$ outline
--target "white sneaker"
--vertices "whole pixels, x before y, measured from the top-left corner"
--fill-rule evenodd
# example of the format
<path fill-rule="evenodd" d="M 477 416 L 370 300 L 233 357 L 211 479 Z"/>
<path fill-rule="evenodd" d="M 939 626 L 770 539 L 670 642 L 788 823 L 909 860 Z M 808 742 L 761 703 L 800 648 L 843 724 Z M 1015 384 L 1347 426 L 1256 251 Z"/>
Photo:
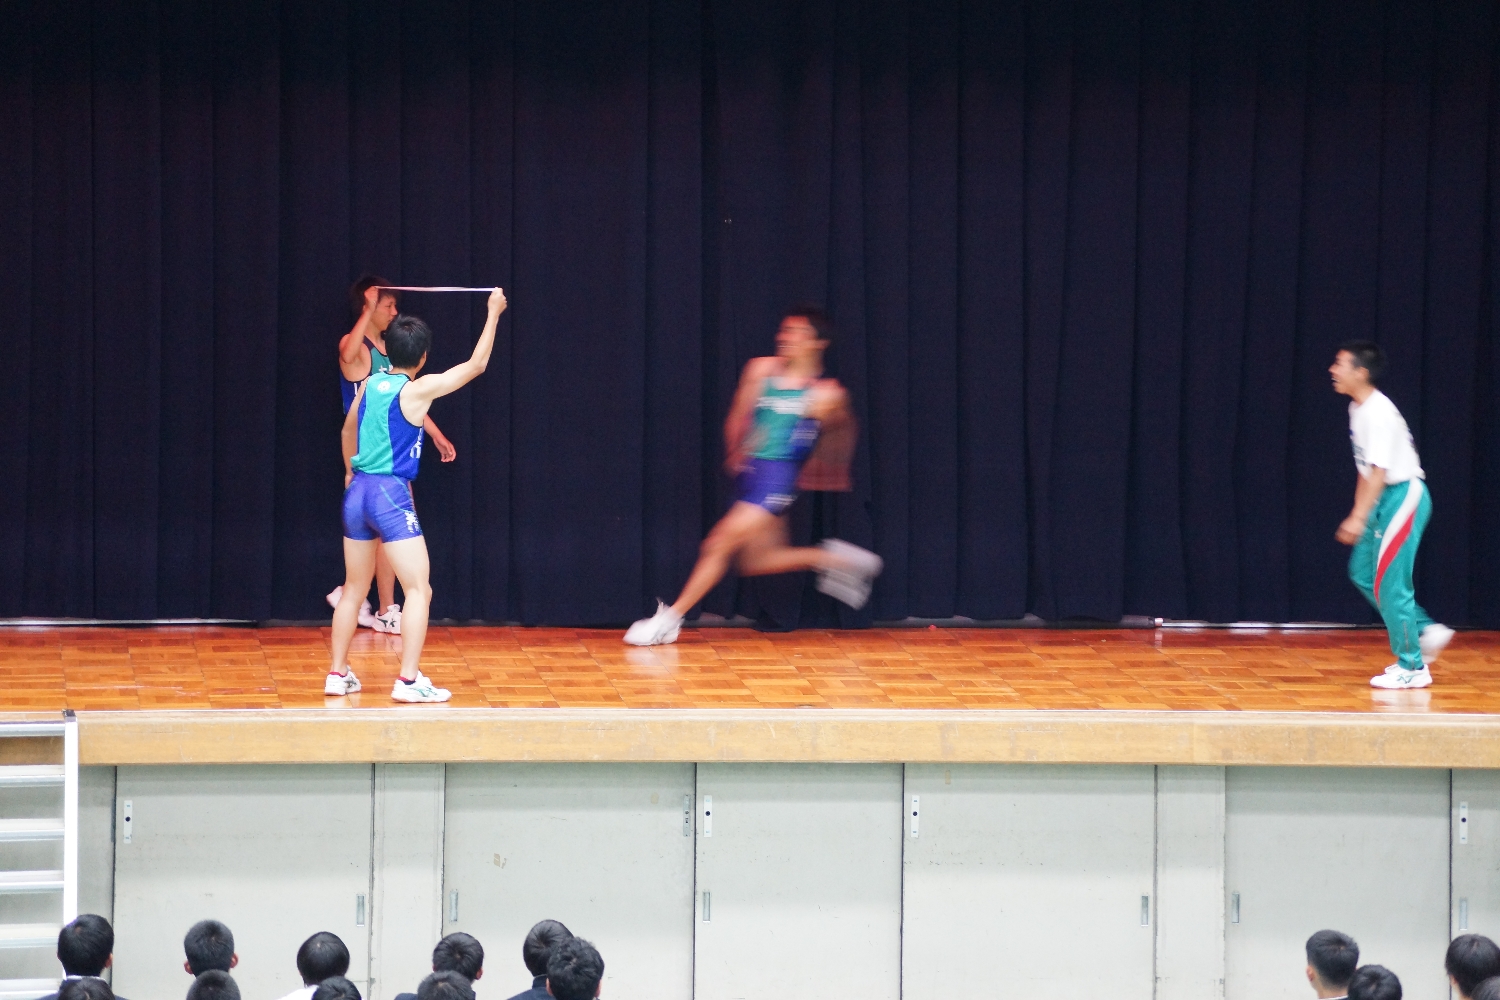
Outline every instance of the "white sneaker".
<path fill-rule="evenodd" d="M 1418 671 L 1403 669 L 1397 663 L 1394 670 L 1388 668 L 1385 672 L 1370 679 L 1371 687 L 1394 690 L 1402 690 L 1424 688 L 1429 686 L 1434 682 L 1427 666 Z"/>
<path fill-rule="evenodd" d="M 658 600 L 657 611 L 652 617 L 636 621 L 626 632 L 623 641 L 627 644 L 639 646 L 648 646 L 675 642 L 679 635 L 682 618 L 669 606 Z"/>
<path fill-rule="evenodd" d="M 357 623 L 358 627 L 376 628 L 376 618 L 373 614 L 369 601 L 365 599 L 362 603 L 357 615 Z M 330 606 L 336 609 L 341 599 L 342 593 L 342 584 L 326 595 L 326 599 Z"/>
<path fill-rule="evenodd" d="M 336 609 L 341 599 L 342 593 L 342 584 L 332 590 L 326 597 L 327 602 L 331 607 Z"/>
<path fill-rule="evenodd" d="M 346 673 L 328 672 L 325 681 L 325 696 L 341 697 L 361 690 L 361 684 L 351 667 L 346 665 Z"/>
<path fill-rule="evenodd" d="M 1424 666 L 1432 663 L 1440 656 L 1455 634 L 1454 630 L 1440 623 L 1434 623 L 1423 630 L 1418 641 Z"/>
<path fill-rule="evenodd" d="M 376 631 L 394 634 L 401 634 L 401 607 L 397 604 L 392 604 L 381 614 L 373 617 L 371 627 Z"/>
<path fill-rule="evenodd" d="M 839 568 L 818 570 L 817 589 L 856 609 L 862 608 L 868 600 L 873 581 L 883 569 L 883 560 L 872 552 L 838 539 L 826 539 L 818 546 L 838 560 Z"/>
<path fill-rule="evenodd" d="M 410 703 L 432 703 L 449 701 L 451 694 L 449 690 L 435 687 L 427 677 L 419 671 L 415 682 L 409 684 L 399 678 L 394 683 L 392 694 L 393 700 Z"/>

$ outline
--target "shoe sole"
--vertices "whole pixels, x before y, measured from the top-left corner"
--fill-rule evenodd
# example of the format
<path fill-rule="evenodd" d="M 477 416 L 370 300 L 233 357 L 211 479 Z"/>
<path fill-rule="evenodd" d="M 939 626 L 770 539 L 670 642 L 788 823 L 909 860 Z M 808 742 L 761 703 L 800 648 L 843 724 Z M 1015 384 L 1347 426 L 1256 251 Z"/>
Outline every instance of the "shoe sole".
<path fill-rule="evenodd" d="M 410 704 L 439 703 L 447 702 L 451 697 L 451 691 L 447 696 L 430 698 L 422 697 L 413 698 L 407 697 L 400 697 L 393 691 L 392 699 L 398 702 Z"/>
<path fill-rule="evenodd" d="M 1377 683 L 1375 682 L 1389 675 L 1380 675 L 1380 677 L 1372 678 L 1371 683 L 1372 688 L 1383 690 L 1420 690 L 1431 686 L 1433 682 L 1431 678 L 1424 678 L 1420 683 L 1404 684 L 1386 684 Z"/>
<path fill-rule="evenodd" d="M 676 641 L 680 634 L 680 627 L 672 630 L 669 634 L 646 641 L 632 640 L 624 637 L 623 641 L 627 644 L 638 647 L 646 647 L 664 644 L 670 644 Z"/>

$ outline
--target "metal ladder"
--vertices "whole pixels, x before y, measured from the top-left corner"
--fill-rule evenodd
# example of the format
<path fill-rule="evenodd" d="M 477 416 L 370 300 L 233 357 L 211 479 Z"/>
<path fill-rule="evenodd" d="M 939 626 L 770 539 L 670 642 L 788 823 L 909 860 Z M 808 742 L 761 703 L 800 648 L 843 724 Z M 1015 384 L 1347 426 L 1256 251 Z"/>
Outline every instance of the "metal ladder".
<path fill-rule="evenodd" d="M 0 722 L 0 741 L 11 739 L 62 738 L 62 763 L 0 765 L 0 797 L 9 789 L 59 785 L 62 790 L 61 815 L 20 818 L 0 818 L 0 843 L 61 842 L 61 869 L 27 871 L 0 871 L 0 897 L 25 893 L 57 894 L 58 900 L 58 923 L 0 923 L 0 949 L 54 950 L 61 927 L 78 916 L 78 866 L 78 743 L 76 715 L 69 709 L 58 720 Z M 0 1000 L 33 1000 L 56 991 L 61 978 L 38 979 L 0 979 Z M 14 755 L 0 753 L 0 759 L 15 759 Z"/>

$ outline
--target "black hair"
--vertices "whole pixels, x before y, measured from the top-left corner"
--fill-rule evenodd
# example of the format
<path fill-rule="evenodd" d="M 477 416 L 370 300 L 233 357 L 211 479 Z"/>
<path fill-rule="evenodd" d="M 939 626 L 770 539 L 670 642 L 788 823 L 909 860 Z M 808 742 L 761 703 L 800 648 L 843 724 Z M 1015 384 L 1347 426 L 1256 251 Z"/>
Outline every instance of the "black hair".
<path fill-rule="evenodd" d="M 311 1000 L 362 1000 L 361 995 L 355 984 L 342 976 L 332 976 L 320 983 L 312 995 Z"/>
<path fill-rule="evenodd" d="M 1472 998 L 1475 988 L 1483 981 L 1492 977 L 1500 976 L 1500 949 L 1490 938 L 1477 934 L 1464 934 L 1454 939 L 1447 949 L 1444 965 L 1446 971 L 1453 979 L 1459 991 L 1463 996 Z"/>
<path fill-rule="evenodd" d="M 524 963 L 533 976 L 545 976 L 547 972 L 547 961 L 551 951 L 561 942 L 573 937 L 571 931 L 559 921 L 544 918 L 533 926 L 527 935 L 522 950 Z"/>
<path fill-rule="evenodd" d="M 350 955 L 346 946 L 339 937 L 329 932 L 317 932 L 305 940 L 299 948 L 296 957 L 296 965 L 305 985 L 320 984 L 331 978 L 344 976 L 349 969 Z"/>
<path fill-rule="evenodd" d="M 1339 344 L 1338 351 L 1350 353 L 1353 367 L 1366 369 L 1371 384 L 1375 384 L 1384 372 L 1386 367 L 1386 356 L 1379 344 L 1367 340 L 1350 340 Z"/>
<path fill-rule="evenodd" d="M 604 963 L 599 953 L 590 942 L 578 937 L 570 937 L 557 945 L 549 955 L 547 966 L 548 988 L 555 1000 L 593 1000 L 597 991 L 604 972 Z"/>
<path fill-rule="evenodd" d="M 432 959 L 433 972 L 453 971 L 472 981 L 483 968 L 484 950 L 480 942 L 467 933 L 455 932 L 444 937 L 434 948 Z"/>
<path fill-rule="evenodd" d="M 1480 982 L 1469 996 L 1470 1000 L 1500 1000 L 1500 976 L 1494 976 Z"/>
<path fill-rule="evenodd" d="M 98 976 L 104 969 L 112 953 L 114 938 L 112 927 L 102 916 L 91 914 L 81 914 L 59 931 L 56 954 L 66 974 L 72 976 Z"/>
<path fill-rule="evenodd" d="M 1358 967 L 1359 949 L 1354 940 L 1347 935 L 1333 930 L 1319 930 L 1306 941 L 1307 962 L 1315 971 L 1326 987 L 1341 987 L 1348 983 Z"/>
<path fill-rule="evenodd" d="M 1348 990 L 1348 1000 L 1402 1000 L 1402 988 L 1398 977 L 1383 966 L 1375 965 L 1367 965 L 1357 970 L 1350 980 Z"/>
<path fill-rule="evenodd" d="M 826 311 L 820 306 L 810 303 L 798 303 L 787 309 L 782 318 L 795 316 L 805 318 L 814 329 L 819 339 L 831 342 L 833 338 L 833 323 Z"/>
<path fill-rule="evenodd" d="M 364 273 L 349 289 L 349 301 L 352 314 L 356 318 L 360 315 L 366 305 L 365 296 L 366 290 L 371 287 L 386 286 L 391 284 L 383 278 L 370 273 Z M 399 302 L 399 294 L 392 290 L 382 290 L 377 297 L 377 302 L 382 298 L 388 297 Z"/>
<path fill-rule="evenodd" d="M 186 995 L 186 1000 L 240 1000 L 240 990 L 233 978 L 225 971 L 212 969 L 197 976 Z"/>
<path fill-rule="evenodd" d="M 235 951 L 233 935 L 227 926 L 217 920 L 204 920 L 192 925 L 184 939 L 184 949 L 190 970 L 197 977 L 211 970 L 217 970 L 228 974 Z"/>
<path fill-rule="evenodd" d="M 402 314 L 393 321 L 385 332 L 387 355 L 393 368 L 409 368 L 417 366 L 430 349 L 432 338 L 431 329 L 418 317 Z"/>
<path fill-rule="evenodd" d="M 58 1000 L 114 1000 L 114 995 L 109 984 L 102 979 L 91 976 L 65 980 L 59 988 L 57 994 Z"/>
<path fill-rule="evenodd" d="M 419 984 L 416 995 L 418 1000 L 475 1000 L 475 994 L 470 980 L 453 971 L 431 973 Z"/>

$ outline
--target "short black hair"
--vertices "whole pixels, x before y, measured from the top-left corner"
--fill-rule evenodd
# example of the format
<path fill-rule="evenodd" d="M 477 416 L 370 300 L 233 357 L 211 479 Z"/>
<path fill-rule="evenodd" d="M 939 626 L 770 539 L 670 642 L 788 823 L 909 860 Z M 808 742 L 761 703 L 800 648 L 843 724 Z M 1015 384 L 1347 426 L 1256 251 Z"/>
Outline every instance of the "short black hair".
<path fill-rule="evenodd" d="M 1496 976 L 1487 979 L 1478 984 L 1469 996 L 1471 1000 L 1500 1000 L 1500 976 Z"/>
<path fill-rule="evenodd" d="M 311 1000 L 362 1000 L 361 995 L 355 984 L 342 976 L 334 976 L 328 978 L 318 985 L 312 996 Z"/>
<path fill-rule="evenodd" d="M 234 979 L 225 971 L 212 969 L 197 976 L 186 995 L 186 1000 L 240 1000 L 240 991 Z"/>
<path fill-rule="evenodd" d="M 102 916 L 91 914 L 81 914 L 59 931 L 56 954 L 66 974 L 72 976 L 99 977 L 112 953 L 114 938 L 112 927 Z"/>
<path fill-rule="evenodd" d="M 829 315 L 821 306 L 811 303 L 796 303 L 783 313 L 783 318 L 796 316 L 805 318 L 814 329 L 819 339 L 831 342 L 833 338 L 833 324 Z"/>
<path fill-rule="evenodd" d="M 1464 934 L 1454 939 L 1447 949 L 1444 965 L 1446 971 L 1453 979 L 1459 991 L 1463 996 L 1472 998 L 1476 987 L 1483 981 L 1492 977 L 1500 976 L 1500 948 L 1488 937 L 1477 934 Z"/>
<path fill-rule="evenodd" d="M 58 1000 L 114 1000 L 114 995 L 109 984 L 102 979 L 91 976 L 65 980 L 60 986 L 57 994 Z"/>
<path fill-rule="evenodd" d="M 1314 933 L 1306 942 L 1307 961 L 1325 985 L 1331 987 L 1341 987 L 1347 985 L 1358 966 L 1359 948 L 1352 938 L 1338 931 L 1325 929 Z"/>
<path fill-rule="evenodd" d="M 227 926 L 216 920 L 204 920 L 192 925 L 184 939 L 184 949 L 190 970 L 197 977 L 211 970 L 217 970 L 225 973 L 229 972 L 235 951 L 233 935 Z"/>
<path fill-rule="evenodd" d="M 296 965 L 305 985 L 316 985 L 334 977 L 342 977 L 347 973 L 350 963 L 350 955 L 346 946 L 339 937 L 330 932 L 323 931 L 314 934 L 303 942 L 296 955 Z"/>
<path fill-rule="evenodd" d="M 410 368 L 419 364 L 431 348 L 432 332 L 425 322 L 417 317 L 401 313 L 390 325 L 385 332 L 387 355 L 393 368 Z"/>
<path fill-rule="evenodd" d="M 482 969 L 484 958 L 484 949 L 478 940 L 465 932 L 455 932 L 446 936 L 438 942 L 433 951 L 432 966 L 434 972 L 453 971 L 472 981 Z"/>
<path fill-rule="evenodd" d="M 1349 982 L 1348 993 L 1348 1000 L 1402 1000 L 1402 988 L 1398 977 L 1383 966 L 1375 965 L 1367 965 L 1357 970 Z"/>
<path fill-rule="evenodd" d="M 522 950 L 524 963 L 533 976 L 545 976 L 547 972 L 547 959 L 554 947 L 563 941 L 573 937 L 571 931 L 558 920 L 544 919 L 535 924 L 526 936 Z"/>
<path fill-rule="evenodd" d="M 590 942 L 578 937 L 571 937 L 557 944 L 549 956 L 547 967 L 548 989 L 555 1000 L 593 1000 L 597 991 L 604 972 L 604 963 L 599 953 Z"/>
<path fill-rule="evenodd" d="M 365 307 L 365 292 L 369 287 L 387 286 L 391 283 L 379 276 L 366 272 L 349 289 L 349 302 L 353 316 L 357 318 Z M 392 290 L 383 290 L 376 299 L 388 297 L 399 302 L 399 294 Z"/>
<path fill-rule="evenodd" d="M 419 983 L 416 995 L 419 1000 L 475 1000 L 475 994 L 470 981 L 455 971 L 433 972 Z"/>
<path fill-rule="evenodd" d="M 1353 366 L 1367 371 L 1370 382 L 1374 385 L 1386 369 L 1386 354 L 1377 343 L 1366 340 L 1349 340 L 1340 344 L 1337 351 L 1348 352 L 1351 356 Z"/>

